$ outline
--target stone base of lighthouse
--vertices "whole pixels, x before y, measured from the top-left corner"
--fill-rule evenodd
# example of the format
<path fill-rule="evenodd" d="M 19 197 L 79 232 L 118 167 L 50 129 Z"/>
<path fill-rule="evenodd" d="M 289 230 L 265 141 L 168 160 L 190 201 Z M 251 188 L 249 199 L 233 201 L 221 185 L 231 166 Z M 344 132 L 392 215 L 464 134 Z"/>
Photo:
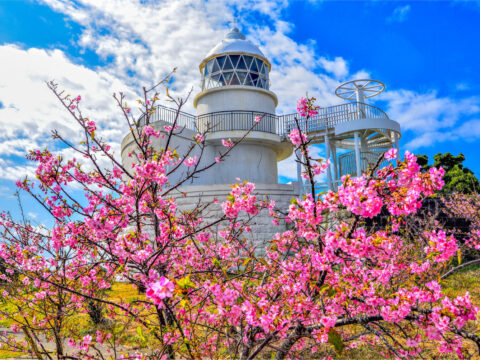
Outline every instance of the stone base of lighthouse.
<path fill-rule="evenodd" d="M 178 189 L 183 193 L 177 193 L 174 195 L 179 210 L 182 211 L 195 209 L 200 205 L 210 204 L 203 211 L 201 215 L 206 223 L 214 222 L 223 216 L 222 204 L 226 199 L 231 190 L 230 184 L 218 184 L 216 185 L 197 185 L 185 186 Z M 251 232 L 244 233 L 247 238 L 255 247 L 257 255 L 262 255 L 275 234 L 286 230 L 285 222 L 281 222 L 275 226 L 267 209 L 263 209 L 260 213 L 254 216 L 250 221 Z M 268 199 L 275 201 L 275 208 L 286 214 L 292 198 L 299 195 L 295 185 L 289 184 L 261 184 L 255 184 L 255 194 L 258 200 Z M 216 224 L 211 230 L 215 234 L 227 225 L 227 222 Z"/>

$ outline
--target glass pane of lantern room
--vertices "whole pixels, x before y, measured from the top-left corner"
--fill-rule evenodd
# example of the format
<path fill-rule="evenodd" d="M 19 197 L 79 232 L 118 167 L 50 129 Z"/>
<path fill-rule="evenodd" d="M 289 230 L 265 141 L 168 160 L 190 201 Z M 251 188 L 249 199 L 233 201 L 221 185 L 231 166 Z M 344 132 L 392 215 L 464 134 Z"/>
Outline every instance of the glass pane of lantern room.
<path fill-rule="evenodd" d="M 249 69 L 253 59 L 253 57 L 244 55 L 243 57 L 245 61 L 246 67 L 246 69 Z"/>
<path fill-rule="evenodd" d="M 211 60 L 207 62 L 206 67 L 206 71 L 205 73 L 206 75 L 211 73 L 212 71 L 213 64 L 213 60 Z"/>
<path fill-rule="evenodd" d="M 232 70 L 233 68 L 232 64 L 230 60 L 230 57 L 228 56 L 226 56 L 225 64 L 223 69 L 226 70 Z"/>
<path fill-rule="evenodd" d="M 233 72 L 224 72 L 223 76 L 224 76 L 226 86 L 227 85 L 229 85 L 231 81 L 233 74 Z"/>
<path fill-rule="evenodd" d="M 234 68 L 236 68 L 236 67 L 238 63 L 239 58 L 240 60 L 240 55 L 230 55 L 230 58 L 232 62 Z"/>
<path fill-rule="evenodd" d="M 257 72 L 258 72 L 258 69 L 256 61 L 255 60 L 257 59 L 253 59 L 250 69 L 250 71 Z"/>
<path fill-rule="evenodd" d="M 221 56 L 221 57 L 216 58 L 217 61 L 220 69 L 224 68 L 223 67 L 223 65 L 225 61 L 225 56 Z"/>
<path fill-rule="evenodd" d="M 241 70 L 245 70 L 247 69 L 246 66 L 245 62 L 243 58 L 244 57 L 241 57 L 237 65 L 237 69 Z"/>
<path fill-rule="evenodd" d="M 236 74 L 233 74 L 230 84 L 231 85 L 240 85 L 240 83 L 238 77 L 237 78 Z"/>
<path fill-rule="evenodd" d="M 252 79 L 252 84 L 253 86 L 257 86 L 257 82 L 258 76 L 257 74 L 251 73 L 250 75 Z"/>
<path fill-rule="evenodd" d="M 220 69 L 216 60 L 216 59 L 211 60 L 214 62 L 212 70 L 212 73 L 218 72 Z"/>
<path fill-rule="evenodd" d="M 217 74 L 212 76 L 212 87 L 217 87 L 221 86 L 220 79 L 220 74 Z"/>
<path fill-rule="evenodd" d="M 238 71 L 237 70 L 237 75 L 239 79 L 240 84 L 243 85 L 244 85 L 247 74 L 246 72 Z"/>
<path fill-rule="evenodd" d="M 220 75 L 219 82 L 220 83 L 219 86 L 223 86 L 227 84 L 227 83 L 223 75 Z"/>
<path fill-rule="evenodd" d="M 250 76 L 250 74 L 247 74 L 245 81 L 245 85 L 250 86 L 254 86 L 252 80 Z"/>
<path fill-rule="evenodd" d="M 267 66 L 263 63 L 262 64 L 260 71 L 261 74 L 264 75 L 266 74 L 266 70 Z"/>
<path fill-rule="evenodd" d="M 258 71 L 259 73 L 262 65 L 263 65 L 263 61 L 259 60 L 260 59 L 255 59 L 255 60 L 257 64 Z"/>

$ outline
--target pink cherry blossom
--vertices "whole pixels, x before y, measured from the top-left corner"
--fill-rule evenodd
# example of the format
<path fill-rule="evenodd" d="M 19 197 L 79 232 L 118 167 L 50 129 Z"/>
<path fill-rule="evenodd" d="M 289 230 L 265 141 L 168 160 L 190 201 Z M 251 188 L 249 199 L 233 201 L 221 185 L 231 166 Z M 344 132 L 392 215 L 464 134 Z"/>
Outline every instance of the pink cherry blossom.
<path fill-rule="evenodd" d="M 203 143 L 204 141 L 204 136 L 201 134 L 196 134 L 195 137 L 196 142 L 199 143 Z"/>
<path fill-rule="evenodd" d="M 385 156 L 385 159 L 390 160 L 392 160 L 396 158 L 398 149 L 392 148 L 387 151 L 384 156 Z"/>
<path fill-rule="evenodd" d="M 307 141 L 307 135 L 303 133 L 302 133 L 297 129 L 293 129 L 288 136 L 289 136 L 290 140 L 294 146 L 295 145 L 298 146 Z"/>
<path fill-rule="evenodd" d="M 151 298 L 152 298 L 155 304 L 158 305 L 161 303 L 163 299 L 167 298 L 172 297 L 174 288 L 174 284 L 170 280 L 165 277 L 161 276 L 158 280 L 148 286 L 146 294 Z"/>
<path fill-rule="evenodd" d="M 197 162 L 197 158 L 196 154 L 193 158 L 191 157 L 187 157 L 189 158 L 185 160 L 184 163 L 187 167 L 191 167 L 195 165 Z"/>
<path fill-rule="evenodd" d="M 143 127 L 143 133 L 147 136 L 152 136 L 156 138 L 158 138 L 160 136 L 160 132 L 156 131 L 152 126 L 148 125 L 147 125 Z"/>
<path fill-rule="evenodd" d="M 230 139 L 224 140 L 226 139 L 222 139 L 222 145 L 229 148 L 233 147 L 233 145 L 234 145 L 232 140 Z"/>

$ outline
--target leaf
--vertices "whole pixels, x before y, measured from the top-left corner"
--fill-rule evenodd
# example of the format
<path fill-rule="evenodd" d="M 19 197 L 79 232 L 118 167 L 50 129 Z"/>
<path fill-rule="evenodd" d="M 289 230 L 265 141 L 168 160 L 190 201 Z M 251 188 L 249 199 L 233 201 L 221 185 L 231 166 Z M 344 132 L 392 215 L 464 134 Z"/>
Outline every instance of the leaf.
<path fill-rule="evenodd" d="M 459 250 L 458 248 L 457 253 L 458 265 L 461 265 L 462 261 L 462 256 L 460 248 Z"/>
<path fill-rule="evenodd" d="M 318 292 L 320 293 L 318 294 L 322 294 L 326 292 L 326 291 L 331 289 L 330 285 L 329 284 L 325 284 L 320 287 Z"/>
<path fill-rule="evenodd" d="M 146 340 L 144 336 L 142 331 L 142 327 L 140 325 L 138 326 L 137 326 L 136 330 L 137 334 L 141 340 L 143 342 L 147 341 Z"/>
<path fill-rule="evenodd" d="M 262 258 L 258 258 L 258 261 L 264 265 L 264 266 L 268 267 L 269 265 L 266 260 Z"/>
<path fill-rule="evenodd" d="M 213 258 L 212 261 L 213 265 L 215 265 L 217 267 L 221 268 L 221 265 L 219 261 L 217 260 L 219 259 Z"/>
<path fill-rule="evenodd" d="M 246 267 L 248 264 L 252 259 L 251 257 L 246 259 L 245 259 L 242 265 L 242 268 L 243 266 L 246 270 Z"/>
<path fill-rule="evenodd" d="M 336 351 L 336 352 L 340 354 L 343 350 L 345 346 L 341 337 L 337 331 L 333 328 L 329 328 L 331 329 L 328 332 L 328 342 L 333 345 Z"/>
<path fill-rule="evenodd" d="M 190 275 L 187 275 L 187 276 L 181 279 L 176 281 L 178 285 L 181 289 L 184 289 L 195 288 L 195 284 L 194 283 L 190 281 Z"/>

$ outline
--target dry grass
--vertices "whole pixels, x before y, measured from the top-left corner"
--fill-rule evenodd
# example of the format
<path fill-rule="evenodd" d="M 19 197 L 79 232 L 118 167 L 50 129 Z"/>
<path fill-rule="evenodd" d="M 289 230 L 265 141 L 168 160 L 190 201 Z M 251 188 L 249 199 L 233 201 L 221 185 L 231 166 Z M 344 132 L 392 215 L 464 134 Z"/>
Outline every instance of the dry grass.
<path fill-rule="evenodd" d="M 444 280 L 441 284 L 444 289 L 444 293 L 450 297 L 454 297 L 465 294 L 467 290 L 470 294 L 473 302 L 476 306 L 480 306 L 480 266 L 472 266 L 472 267 L 465 269 L 460 270 L 460 271 L 448 278 Z"/>
<path fill-rule="evenodd" d="M 7 351 L 9 350 L 0 350 L 0 359 L 9 359 L 14 358 L 18 356 L 23 355 L 22 353 Z"/>

